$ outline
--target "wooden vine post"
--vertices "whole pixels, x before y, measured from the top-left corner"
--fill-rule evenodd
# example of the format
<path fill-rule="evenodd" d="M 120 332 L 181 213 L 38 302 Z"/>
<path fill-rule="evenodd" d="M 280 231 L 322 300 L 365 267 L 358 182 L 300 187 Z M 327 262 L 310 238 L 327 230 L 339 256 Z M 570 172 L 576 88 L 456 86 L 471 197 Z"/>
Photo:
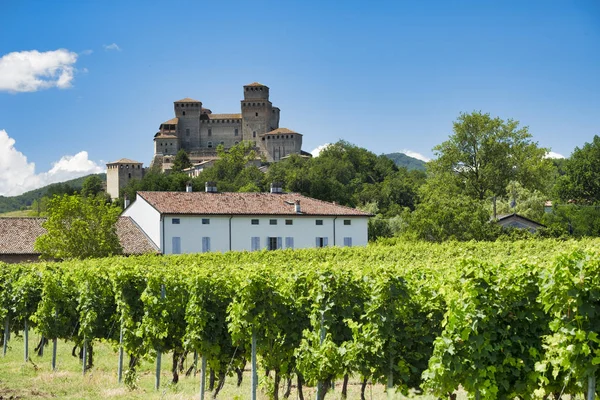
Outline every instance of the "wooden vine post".
<path fill-rule="evenodd" d="M 257 370 L 256 347 L 257 347 L 256 340 L 256 334 L 254 328 L 252 329 L 251 348 L 251 364 L 252 372 L 251 387 L 252 385 L 251 394 L 251 400 L 256 400 L 257 396 L 258 376 Z"/>
<path fill-rule="evenodd" d="M 160 382 L 161 362 L 162 355 L 161 353 L 161 349 L 157 349 L 156 365 L 155 384 L 155 390 L 158 390 L 160 386 Z M 165 286 L 163 285 L 165 284 L 161 285 L 161 299 L 165 299 L 166 295 Z"/>

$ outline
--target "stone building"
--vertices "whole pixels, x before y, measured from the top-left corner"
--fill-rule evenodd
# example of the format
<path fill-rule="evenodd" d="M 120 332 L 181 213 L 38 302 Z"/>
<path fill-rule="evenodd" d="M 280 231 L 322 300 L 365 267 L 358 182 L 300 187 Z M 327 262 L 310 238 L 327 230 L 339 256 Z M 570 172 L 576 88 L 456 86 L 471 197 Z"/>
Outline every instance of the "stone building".
<path fill-rule="evenodd" d="M 144 174 L 143 163 L 124 158 L 117 161 L 107 163 L 107 192 L 113 200 L 114 199 L 118 198 L 121 189 L 125 188 L 131 179 L 136 179 L 141 180 Z"/>
<path fill-rule="evenodd" d="M 194 164 L 217 158 L 216 147 L 222 144 L 226 150 L 244 140 L 254 143 L 257 153 L 270 163 L 292 154 L 301 154 L 302 135 L 289 129 L 279 127 L 280 109 L 274 106 L 269 99 L 269 87 L 255 82 L 243 87 L 244 97 L 240 105 L 240 113 L 220 114 L 213 114 L 211 110 L 203 107 L 202 101 L 186 98 L 174 102 L 175 117 L 162 123 L 154 137 L 154 155 L 151 166 L 160 165 L 163 171 L 169 169 L 174 157 L 180 149 L 184 149 Z"/>

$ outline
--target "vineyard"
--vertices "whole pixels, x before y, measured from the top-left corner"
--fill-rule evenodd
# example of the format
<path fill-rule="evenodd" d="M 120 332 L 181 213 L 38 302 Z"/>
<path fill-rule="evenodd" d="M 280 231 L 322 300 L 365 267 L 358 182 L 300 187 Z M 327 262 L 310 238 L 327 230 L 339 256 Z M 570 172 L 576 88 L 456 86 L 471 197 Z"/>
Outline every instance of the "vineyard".
<path fill-rule="evenodd" d="M 24 336 L 26 347 L 30 329 L 40 334 L 50 353 L 58 341 L 68 341 L 82 361 L 82 374 L 94 369 L 94 345 L 102 341 L 121 349 L 117 378 L 130 388 L 136 387 L 138 367 L 143 360 L 155 362 L 158 372 L 165 353 L 171 355 L 172 383 L 177 383 L 185 369 L 182 361 L 192 356 L 203 376 L 198 387 L 199 395 L 217 397 L 226 377 L 240 377 L 244 368 L 250 368 L 252 384 L 247 398 L 255 399 L 258 374 L 269 377 L 269 398 L 287 398 L 293 385 L 299 399 L 304 399 L 302 388 L 316 387 L 319 400 L 325 398 L 336 380 L 343 382 L 335 388 L 344 397 L 350 376 L 360 380 L 363 395 L 368 382 L 385 384 L 389 396 L 415 389 L 442 398 L 454 398 L 459 386 L 474 399 L 558 398 L 562 395 L 585 395 L 588 400 L 594 398 L 600 362 L 600 240 L 567 241 L 533 240 L 514 242 L 426 244 L 389 241 L 364 248 L 332 248 L 308 250 L 168 256 L 121 257 L 71 262 L 9 265 L 0 263 L 0 318 L 3 322 L 4 354 L 14 335 Z M 166 384 L 156 375 L 156 389 Z"/>

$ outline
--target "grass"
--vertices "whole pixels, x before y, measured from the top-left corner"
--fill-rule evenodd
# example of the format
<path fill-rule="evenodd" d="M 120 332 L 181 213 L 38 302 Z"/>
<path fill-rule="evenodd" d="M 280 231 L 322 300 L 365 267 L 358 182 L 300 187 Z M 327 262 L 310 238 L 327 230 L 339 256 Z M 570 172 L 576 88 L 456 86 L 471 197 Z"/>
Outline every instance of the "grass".
<path fill-rule="evenodd" d="M 21 217 L 28 217 L 32 216 L 32 210 L 27 209 L 29 210 L 21 210 L 8 212 L 4 213 L 0 213 L 0 217 L 10 217 L 14 218 Z"/>
<path fill-rule="evenodd" d="M 0 356 L 0 399 L 42 399 L 49 398 L 72 399 L 142 399 L 146 400 L 159 399 L 199 399 L 200 375 L 185 377 L 184 373 L 180 375 L 179 384 L 170 384 L 172 377 L 170 370 L 172 357 L 169 353 L 162 356 L 161 379 L 161 386 L 158 391 L 154 390 L 155 376 L 155 367 L 154 360 L 143 361 L 138 370 L 138 389 L 131 391 L 123 384 L 119 384 L 117 376 L 118 351 L 106 342 L 94 342 L 94 367 L 83 376 L 80 360 L 71 355 L 72 343 L 58 342 L 57 359 L 57 371 L 51 371 L 51 361 L 52 343 L 45 347 L 43 356 L 38 356 L 34 350 L 41 337 L 33 332 L 29 337 L 29 360 L 25 363 L 23 337 L 13 335 L 9 343 L 9 348 L 6 357 Z M 236 387 L 236 377 L 228 377 L 218 399 L 249 399 L 251 395 L 250 387 L 251 375 L 247 366 L 241 387 Z M 382 385 L 368 385 L 366 399 L 379 400 L 388 399 Z M 348 399 L 360 399 L 360 383 L 357 379 L 350 379 L 348 391 Z M 341 381 L 336 383 L 335 390 L 329 393 L 325 399 L 340 399 Z M 315 399 L 315 388 L 304 387 L 305 400 Z M 269 398 L 267 394 L 259 389 L 258 399 L 265 400 Z M 192 365 L 193 359 L 190 355 L 185 363 L 186 369 Z M 289 399 L 297 399 L 297 393 L 295 385 Z M 212 393 L 205 392 L 205 399 L 212 399 Z M 280 388 L 280 399 L 284 389 Z M 428 396 L 420 398 L 424 400 L 429 400 Z M 265 375 L 259 370 L 259 377 Z"/>

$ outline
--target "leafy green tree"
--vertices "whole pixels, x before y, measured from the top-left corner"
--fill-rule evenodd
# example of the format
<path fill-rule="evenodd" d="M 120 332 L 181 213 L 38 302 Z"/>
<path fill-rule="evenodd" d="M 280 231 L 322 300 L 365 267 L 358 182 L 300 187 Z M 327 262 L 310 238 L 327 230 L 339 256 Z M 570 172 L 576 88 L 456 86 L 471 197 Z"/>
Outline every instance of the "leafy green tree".
<path fill-rule="evenodd" d="M 35 249 L 40 252 L 43 258 L 68 259 L 81 259 L 110 256 L 120 254 L 122 250 L 116 231 L 116 223 L 120 213 L 120 208 L 106 203 L 102 197 L 85 197 L 64 195 L 52 198 L 48 205 L 48 218 L 42 225 L 48 231 L 36 239 Z"/>
<path fill-rule="evenodd" d="M 561 178 L 558 184 L 558 196 L 564 201 L 572 200 L 579 203 L 594 204 L 600 202 L 600 137 L 596 134 L 591 143 L 587 143 L 581 148 L 576 148 L 569 159 L 565 163 L 564 167 L 565 173 Z"/>
<path fill-rule="evenodd" d="M 422 200 L 412 214 L 409 223 L 407 234 L 425 240 L 437 242 L 452 240 L 464 241 L 469 240 L 484 240 L 492 238 L 496 235 L 496 226 L 490 223 L 489 204 L 461 193 L 459 189 L 448 184 L 449 178 L 442 177 L 430 178 L 426 184 L 422 186 L 420 192 Z"/>
<path fill-rule="evenodd" d="M 453 126 L 454 134 L 446 141 L 433 148 L 437 158 L 429 163 L 430 172 L 434 174 L 448 173 L 454 184 L 461 188 L 461 193 L 474 199 L 483 200 L 492 196 L 502 196 L 506 194 L 506 187 L 510 181 L 517 181 L 525 188 L 532 190 L 536 189 L 544 191 L 550 186 L 553 169 L 552 162 L 545 157 L 549 150 L 540 147 L 533 141 L 527 127 L 519 128 L 519 121 L 509 120 L 505 121 L 480 112 L 473 112 L 470 114 L 462 113 Z"/>
<path fill-rule="evenodd" d="M 181 172 L 186 169 L 192 167 L 192 164 L 188 155 L 186 151 L 182 149 L 180 150 L 179 150 L 175 157 L 171 168 L 171 172 Z"/>
<path fill-rule="evenodd" d="M 97 175 L 91 175 L 84 180 L 82 187 L 81 194 L 86 197 L 95 196 L 104 191 L 104 183 L 101 178 Z"/>
<path fill-rule="evenodd" d="M 517 182 L 510 182 L 506 190 L 507 193 L 505 197 L 497 198 L 497 205 L 496 209 L 497 215 L 516 213 L 520 215 L 538 222 L 544 217 L 544 204 L 547 198 L 540 191 L 533 191 L 523 188 L 523 186 Z"/>

